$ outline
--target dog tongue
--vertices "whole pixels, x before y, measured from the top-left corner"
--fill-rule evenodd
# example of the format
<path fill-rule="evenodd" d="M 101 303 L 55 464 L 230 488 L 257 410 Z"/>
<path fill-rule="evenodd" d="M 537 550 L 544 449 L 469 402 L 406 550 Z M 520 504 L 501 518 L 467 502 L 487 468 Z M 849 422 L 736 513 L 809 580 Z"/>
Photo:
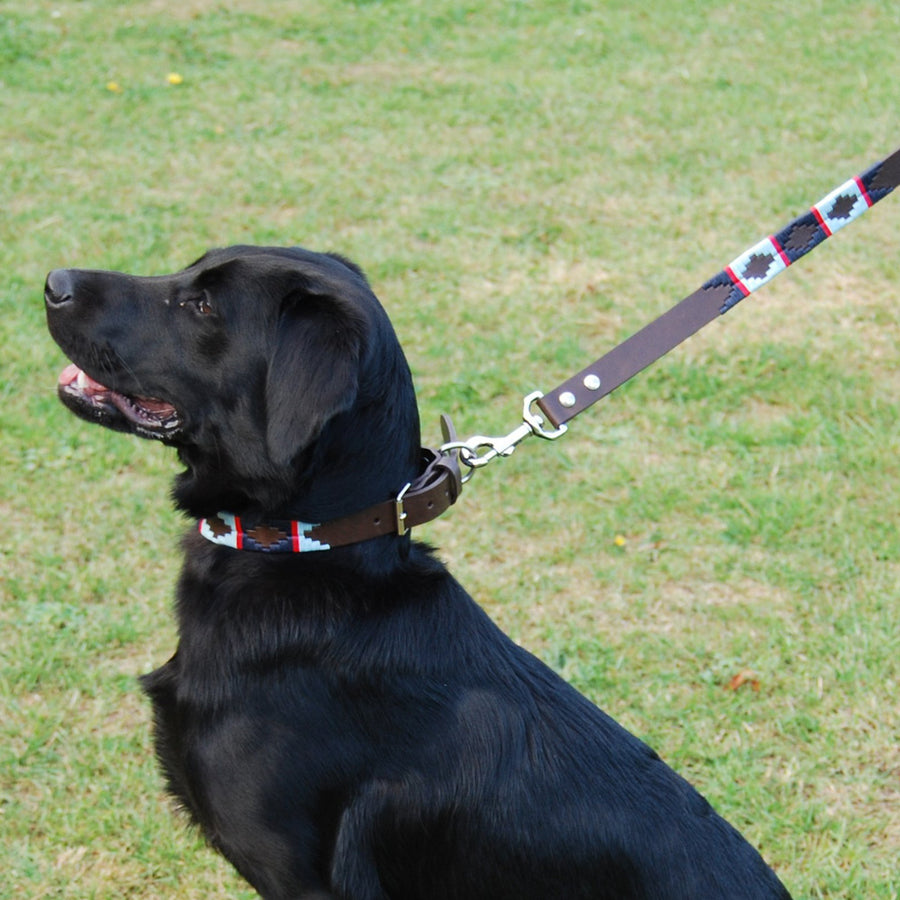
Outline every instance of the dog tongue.
<path fill-rule="evenodd" d="M 69 364 L 64 368 L 59 377 L 58 384 L 64 387 L 75 385 L 81 392 L 93 395 L 104 393 L 111 393 L 108 388 L 93 379 L 79 367 L 74 364 Z"/>

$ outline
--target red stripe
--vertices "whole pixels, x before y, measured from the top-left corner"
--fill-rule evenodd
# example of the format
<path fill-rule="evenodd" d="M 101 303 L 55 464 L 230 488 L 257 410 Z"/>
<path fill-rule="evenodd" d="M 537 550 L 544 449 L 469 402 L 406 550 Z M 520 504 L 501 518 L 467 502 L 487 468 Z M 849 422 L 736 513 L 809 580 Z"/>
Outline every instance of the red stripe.
<path fill-rule="evenodd" d="M 816 207 L 812 207 L 811 210 L 818 223 L 825 233 L 827 237 L 831 237 L 833 233 Z"/>
<path fill-rule="evenodd" d="M 244 535 L 242 525 L 239 518 L 235 513 L 234 518 L 234 523 L 236 542 L 236 549 L 243 549 L 243 543 Z"/>
<path fill-rule="evenodd" d="M 292 552 L 299 552 L 300 541 L 299 524 L 296 520 L 291 520 L 291 530 Z"/>
<path fill-rule="evenodd" d="M 866 202 L 868 207 L 872 207 L 873 202 L 866 189 L 865 186 L 860 177 L 856 176 L 854 180 L 862 195 Z"/>
<path fill-rule="evenodd" d="M 784 251 L 782 247 L 774 235 L 769 238 L 773 246 L 774 246 L 785 266 L 791 266 L 791 261 Z"/>
<path fill-rule="evenodd" d="M 748 297 L 751 292 L 742 281 L 734 272 L 730 266 L 727 266 L 724 271 L 732 281 L 739 289 L 744 297 Z"/>

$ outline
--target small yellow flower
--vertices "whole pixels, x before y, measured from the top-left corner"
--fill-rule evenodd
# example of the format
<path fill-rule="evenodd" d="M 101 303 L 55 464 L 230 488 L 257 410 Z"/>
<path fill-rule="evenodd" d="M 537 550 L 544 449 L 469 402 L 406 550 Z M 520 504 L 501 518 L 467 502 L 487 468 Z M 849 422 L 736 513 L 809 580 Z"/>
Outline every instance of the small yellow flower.
<path fill-rule="evenodd" d="M 122 93 L 123 89 L 116 81 L 109 81 L 106 85 L 106 89 L 111 92 L 116 93 Z"/>
<path fill-rule="evenodd" d="M 183 83 L 183 76 L 176 72 L 172 72 L 167 75 L 167 80 L 170 85 L 179 85 Z"/>
<path fill-rule="evenodd" d="M 619 534 L 615 536 L 613 543 L 614 543 L 616 547 L 623 548 L 627 545 L 627 539 L 622 535 Z"/>

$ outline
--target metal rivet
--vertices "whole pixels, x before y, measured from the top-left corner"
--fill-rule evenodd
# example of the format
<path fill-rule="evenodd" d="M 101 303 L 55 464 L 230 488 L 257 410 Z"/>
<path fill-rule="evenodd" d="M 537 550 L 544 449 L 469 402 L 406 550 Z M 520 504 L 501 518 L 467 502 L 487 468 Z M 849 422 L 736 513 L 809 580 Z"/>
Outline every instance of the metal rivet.
<path fill-rule="evenodd" d="M 595 391 L 599 389 L 601 384 L 601 380 L 596 374 L 589 374 L 583 378 L 583 382 L 584 386 L 591 391 Z"/>
<path fill-rule="evenodd" d="M 559 401 L 562 406 L 566 408 L 570 408 L 574 406 L 576 402 L 576 398 L 573 393 L 566 391 L 559 396 Z"/>

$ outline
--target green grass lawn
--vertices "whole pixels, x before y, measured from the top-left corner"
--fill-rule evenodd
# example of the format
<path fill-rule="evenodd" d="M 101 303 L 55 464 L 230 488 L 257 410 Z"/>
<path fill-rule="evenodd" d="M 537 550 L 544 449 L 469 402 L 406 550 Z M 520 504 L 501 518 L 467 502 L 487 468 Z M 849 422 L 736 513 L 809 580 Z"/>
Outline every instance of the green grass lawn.
<path fill-rule="evenodd" d="M 166 498 L 176 463 L 171 451 L 80 423 L 55 400 L 55 378 L 64 361 L 44 328 L 41 285 L 49 268 L 78 265 L 155 274 L 188 264 L 209 246 L 251 241 L 337 250 L 360 262 L 392 316 L 416 376 L 427 441 L 438 441 L 437 415 L 450 412 L 462 433 L 504 433 L 516 425 L 522 395 L 550 389 L 695 288 L 746 247 L 900 144 L 900 7 L 885 0 L 778 3 L 550 0 L 358 0 L 351 2 L 5 0 L 0 18 L 0 360 L 0 513 L 4 522 L 0 652 L 0 896 L 14 898 L 250 898 L 237 876 L 172 815 L 151 755 L 148 711 L 134 677 L 163 662 L 175 645 L 169 606 L 183 525 Z M 661 753 L 757 844 L 797 897 L 889 900 L 900 896 L 900 735 L 898 601 L 900 597 L 900 369 L 900 197 L 894 197 L 584 416 L 554 445 L 534 441 L 477 476 L 446 519 L 420 529 L 499 624 Z"/>

